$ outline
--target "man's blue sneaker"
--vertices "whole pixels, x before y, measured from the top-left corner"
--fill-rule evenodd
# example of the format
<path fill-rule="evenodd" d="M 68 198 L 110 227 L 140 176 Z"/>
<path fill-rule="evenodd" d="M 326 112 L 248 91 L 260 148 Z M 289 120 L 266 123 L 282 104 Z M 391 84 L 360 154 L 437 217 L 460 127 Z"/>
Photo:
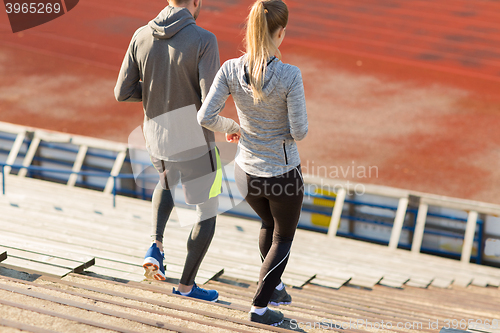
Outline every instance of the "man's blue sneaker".
<path fill-rule="evenodd" d="M 208 290 L 198 287 L 195 282 L 189 294 L 182 296 L 190 297 L 203 300 L 212 302 L 216 302 L 218 299 L 219 293 L 215 290 Z M 174 288 L 173 289 L 173 293 L 178 295 L 182 295 L 181 293 Z"/>
<path fill-rule="evenodd" d="M 156 280 L 165 281 L 165 269 L 163 263 L 164 257 L 155 243 L 153 243 L 146 253 L 143 264 L 145 271 L 144 275 L 147 279 L 152 280 Z"/>

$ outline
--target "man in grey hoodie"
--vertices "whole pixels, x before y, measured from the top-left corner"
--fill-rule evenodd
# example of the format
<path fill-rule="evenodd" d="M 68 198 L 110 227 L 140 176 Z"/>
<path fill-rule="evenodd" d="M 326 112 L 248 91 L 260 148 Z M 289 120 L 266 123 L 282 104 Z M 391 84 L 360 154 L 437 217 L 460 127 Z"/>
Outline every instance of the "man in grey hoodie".
<path fill-rule="evenodd" d="M 154 166 L 160 174 L 160 182 L 153 193 L 153 232 L 154 242 L 147 252 L 144 260 L 145 276 L 151 279 L 165 280 L 163 242 L 163 235 L 167 221 L 174 206 L 173 192 L 178 182 L 182 183 L 187 203 L 196 205 L 198 217 L 187 243 L 187 256 L 178 289 L 175 293 L 211 301 L 218 300 L 218 291 L 202 289 L 195 284 L 194 279 L 214 235 L 219 194 L 221 190 L 220 177 L 220 162 L 213 132 L 200 127 L 196 120 L 196 115 L 208 93 L 220 65 L 217 41 L 214 34 L 196 25 L 195 21 L 200 12 L 203 0 L 170 0 L 169 5 L 162 10 L 156 18 L 135 32 L 124 59 L 114 91 L 117 101 L 142 102 L 145 116 L 143 130 L 147 148 Z"/>

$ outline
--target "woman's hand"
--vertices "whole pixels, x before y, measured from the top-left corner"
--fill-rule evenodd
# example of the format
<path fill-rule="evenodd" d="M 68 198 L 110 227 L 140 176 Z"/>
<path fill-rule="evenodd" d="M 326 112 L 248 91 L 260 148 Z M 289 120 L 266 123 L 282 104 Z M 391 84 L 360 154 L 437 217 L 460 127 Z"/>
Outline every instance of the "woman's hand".
<path fill-rule="evenodd" d="M 232 143 L 238 143 L 241 136 L 241 132 L 239 130 L 237 133 L 229 134 L 226 133 L 226 141 Z"/>

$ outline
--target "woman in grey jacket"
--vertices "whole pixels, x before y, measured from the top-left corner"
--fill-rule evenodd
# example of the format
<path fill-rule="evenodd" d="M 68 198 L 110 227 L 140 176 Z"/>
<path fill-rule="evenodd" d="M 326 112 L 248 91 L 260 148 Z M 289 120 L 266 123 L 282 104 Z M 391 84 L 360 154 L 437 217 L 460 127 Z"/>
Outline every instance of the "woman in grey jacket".
<path fill-rule="evenodd" d="M 250 313 L 250 320 L 271 325 L 279 325 L 283 320 L 283 313 L 266 308 L 269 303 L 276 305 L 291 303 L 291 299 L 281 282 L 281 276 L 285 268 L 300 214 L 304 187 L 300 167 L 300 159 L 295 141 L 301 140 L 307 135 L 308 125 L 303 84 L 300 71 L 297 67 L 280 62 L 279 47 L 283 41 L 288 20 L 288 9 L 285 3 L 280 0 L 259 0 L 254 4 L 248 17 L 246 41 L 246 52 L 242 57 L 230 60 L 223 64 L 216 77 L 207 97 L 198 114 L 198 121 L 204 127 L 213 131 L 225 132 L 228 142 L 239 142 L 235 170 L 235 176 L 238 187 L 250 205 L 263 220 L 259 240 L 259 246 L 263 262 L 258 286 Z M 240 125 L 233 120 L 219 116 L 225 102 L 231 93 L 236 105 Z"/>

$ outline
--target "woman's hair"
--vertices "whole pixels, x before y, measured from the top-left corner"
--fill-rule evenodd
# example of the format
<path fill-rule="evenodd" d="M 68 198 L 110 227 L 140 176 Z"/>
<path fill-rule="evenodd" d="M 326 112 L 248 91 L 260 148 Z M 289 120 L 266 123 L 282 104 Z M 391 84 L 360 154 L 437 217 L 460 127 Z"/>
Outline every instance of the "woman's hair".
<path fill-rule="evenodd" d="M 280 51 L 273 41 L 272 36 L 279 28 L 286 28 L 288 21 L 288 9 L 286 4 L 281 0 L 258 0 L 253 5 L 247 20 L 246 48 L 249 76 L 249 83 L 252 88 L 255 104 L 264 99 L 263 88 L 266 66 L 267 62 L 271 56 L 276 55 L 281 59 Z"/>

